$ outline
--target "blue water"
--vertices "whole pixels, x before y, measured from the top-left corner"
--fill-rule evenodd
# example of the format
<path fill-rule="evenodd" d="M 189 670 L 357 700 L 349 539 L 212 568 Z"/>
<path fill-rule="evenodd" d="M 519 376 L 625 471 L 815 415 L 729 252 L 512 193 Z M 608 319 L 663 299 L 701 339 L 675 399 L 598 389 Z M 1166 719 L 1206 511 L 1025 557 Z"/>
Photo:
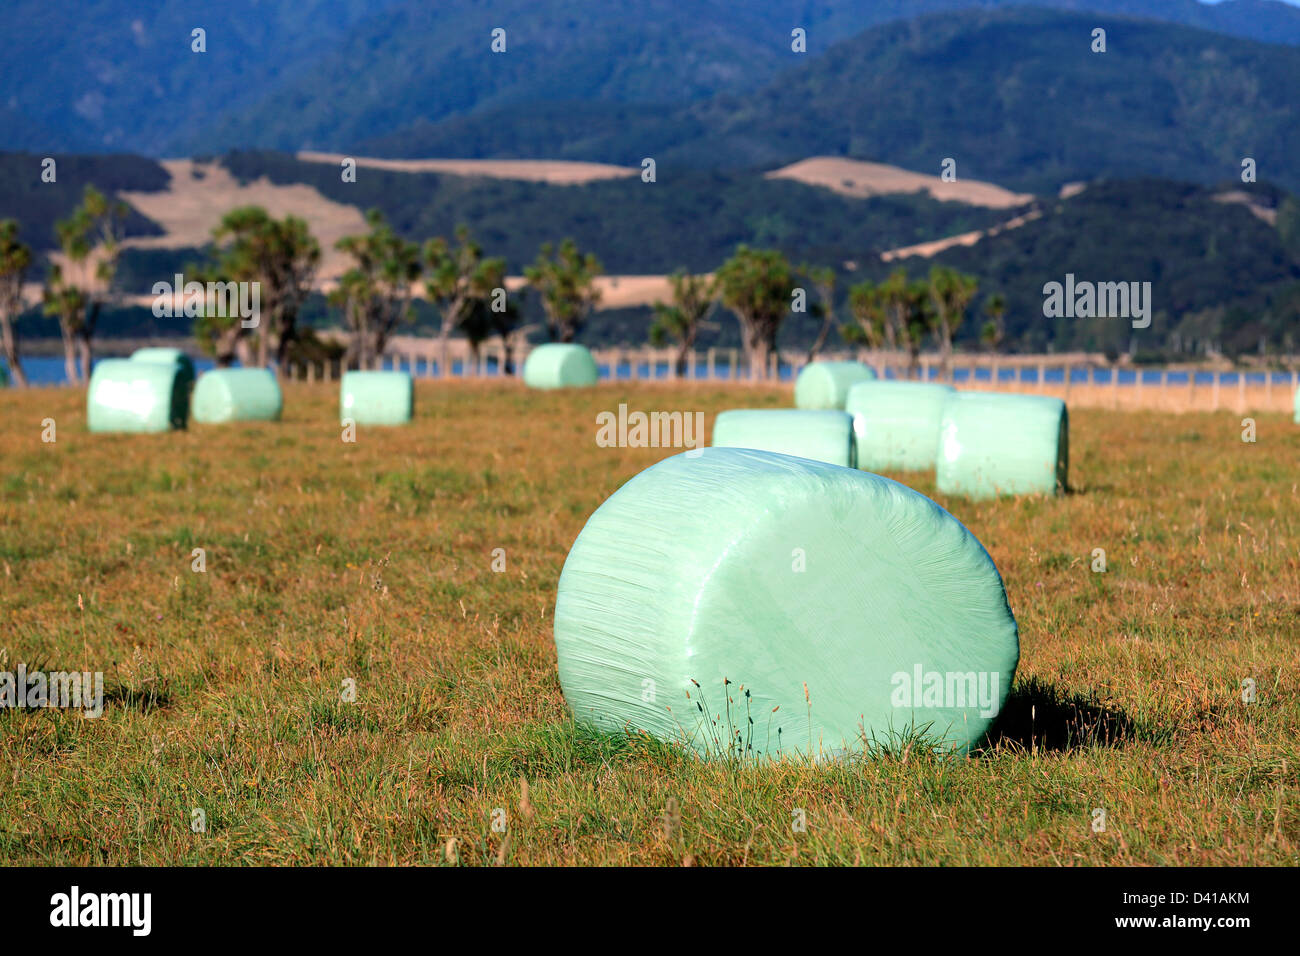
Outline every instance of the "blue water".
<path fill-rule="evenodd" d="M 22 358 L 22 366 L 30 384 L 37 386 L 61 385 L 67 383 L 64 359 L 60 357 L 38 357 L 28 356 Z M 215 368 L 214 360 L 207 358 L 195 359 L 196 370 L 200 372 Z"/>
<path fill-rule="evenodd" d="M 598 366 L 601 380 L 665 380 L 671 377 L 671 363 L 657 362 L 652 370 L 649 363 L 620 362 L 614 369 L 609 364 Z M 32 385 L 45 386 L 66 384 L 63 357 L 28 357 L 23 360 L 24 369 Z M 1244 375 L 1248 386 L 1263 386 L 1270 375 L 1275 386 L 1289 386 L 1292 380 L 1289 372 L 1224 372 L 1220 379 L 1221 387 L 1237 387 L 1239 376 Z M 1071 370 L 1071 385 L 1109 385 L 1117 370 L 1076 368 Z M 1038 367 L 999 368 L 997 382 L 1001 384 L 1038 384 Z M 1146 370 L 1118 369 L 1118 386 L 1134 386 L 1140 374 L 1143 386 L 1160 386 L 1162 373 L 1159 369 Z M 955 367 L 954 380 L 958 383 L 992 383 L 992 369 Z M 416 365 L 416 376 L 439 376 L 439 362 L 419 360 Z M 1064 368 L 1047 367 L 1044 376 L 1044 384 L 1060 384 L 1064 382 Z M 1187 386 L 1189 373 L 1170 371 L 1165 380 L 1169 386 Z M 728 379 L 731 371 L 728 362 L 718 360 L 714 367 L 715 379 Z M 496 358 L 487 358 L 484 374 L 495 377 L 503 374 Z M 1194 372 L 1196 385 L 1213 385 L 1214 372 Z M 212 359 L 203 357 L 195 360 L 196 370 L 200 373 L 216 367 Z M 695 380 L 706 380 L 708 371 L 706 363 L 697 362 L 694 372 Z M 462 362 L 450 362 L 451 375 L 459 377 L 466 372 Z M 782 365 L 779 381 L 788 382 L 794 378 L 793 369 Z M 932 366 L 929 370 L 930 380 L 938 381 L 939 370 Z M 385 359 L 381 368 L 392 370 L 395 366 L 391 359 Z M 886 369 L 886 377 L 892 379 L 898 377 L 893 369 Z"/>
<path fill-rule="evenodd" d="M 29 356 L 23 358 L 22 365 L 30 383 L 35 386 L 63 385 L 67 383 L 64 359 L 60 357 L 35 357 Z M 211 358 L 201 357 L 194 360 L 196 372 L 201 373 L 215 368 L 215 362 Z M 437 375 L 438 363 L 435 361 L 430 363 L 421 362 L 417 363 L 417 373 L 421 375 Z M 497 361 L 490 358 L 487 363 L 487 375 L 500 375 Z M 452 362 L 451 366 L 453 375 L 462 375 L 464 370 L 461 362 Z M 392 360 L 386 358 L 381 368 L 391 370 L 395 367 Z M 96 365 L 101 359 L 94 359 Z M 404 361 L 401 367 L 407 367 Z M 0 367 L 5 364 L 0 360 Z"/>

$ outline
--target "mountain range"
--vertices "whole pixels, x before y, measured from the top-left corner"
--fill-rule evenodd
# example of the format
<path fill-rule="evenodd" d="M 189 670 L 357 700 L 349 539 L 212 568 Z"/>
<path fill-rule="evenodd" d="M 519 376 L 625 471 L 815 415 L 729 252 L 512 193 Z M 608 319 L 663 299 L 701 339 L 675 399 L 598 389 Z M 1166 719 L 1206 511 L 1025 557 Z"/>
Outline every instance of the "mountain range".
<path fill-rule="evenodd" d="M 0 69 L 0 149 L 69 152 L 130 151 L 156 156 L 224 152 L 233 148 L 359 150 L 364 144 L 401 143 L 406 134 L 473 117 L 500 124 L 504 111 L 577 102 L 602 125 L 618 117 L 617 106 L 676 110 L 726 93 L 743 96 L 817 60 L 832 47 L 882 25 L 933 15 L 934 19 L 905 28 L 923 48 L 934 29 L 950 36 L 963 17 L 1019 6 L 1085 12 L 1083 19 L 1132 17 L 1275 45 L 1300 45 L 1300 8 L 1271 0 L 1233 0 L 1209 6 L 1196 0 L 964 0 L 752 0 L 738 4 L 690 0 L 605 0 L 576 7 L 560 0 L 443 0 L 305 0 L 289 5 L 265 0 L 230 0 L 218 6 L 189 0 L 146 6 L 122 0 L 64 6 L 40 0 L 10 0 L 0 7 L 0 33 L 14 40 Z M 491 30 L 505 29 L 506 52 L 490 52 Z M 791 30 L 805 30 L 807 54 L 792 52 Z M 999 58 L 1004 65 L 1034 49 L 1008 45 Z M 940 73 L 944 64 L 912 58 L 907 66 Z M 492 149 L 494 142 L 480 127 L 474 137 L 474 149 Z M 204 29 L 205 52 L 192 52 L 192 30 Z M 840 75 L 847 84 L 869 83 L 870 75 Z M 1117 36 L 1112 49 L 1122 57 L 1129 47 Z M 1240 63 L 1241 48 L 1228 48 L 1231 62 Z M 517 140 L 516 151 L 535 144 Z"/>

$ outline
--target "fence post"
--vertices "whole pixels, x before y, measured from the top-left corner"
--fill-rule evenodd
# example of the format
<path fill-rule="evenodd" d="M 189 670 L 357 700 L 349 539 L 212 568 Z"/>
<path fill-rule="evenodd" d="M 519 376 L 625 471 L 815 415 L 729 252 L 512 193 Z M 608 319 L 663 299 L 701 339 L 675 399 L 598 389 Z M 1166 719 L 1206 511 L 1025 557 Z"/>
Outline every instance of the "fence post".
<path fill-rule="evenodd" d="M 1188 372 L 1189 381 L 1188 396 L 1188 410 L 1192 410 L 1195 405 L 1195 368 L 1190 368 Z"/>
<path fill-rule="evenodd" d="M 1113 410 L 1119 408 L 1119 385 L 1120 369 L 1117 363 L 1111 370 L 1111 401 Z"/>
<path fill-rule="evenodd" d="M 731 349 L 730 352 L 729 379 L 733 381 L 737 380 L 738 373 L 737 364 L 737 349 Z"/>
<path fill-rule="evenodd" d="M 1063 364 L 1063 373 L 1065 401 L 1068 403 L 1071 391 L 1072 381 L 1072 366 L 1068 361 Z"/>
<path fill-rule="evenodd" d="M 706 377 L 708 381 L 713 382 L 715 376 L 716 361 L 715 363 L 716 349 L 710 346 L 706 353 Z"/>
<path fill-rule="evenodd" d="M 1217 370 L 1213 372 L 1212 407 L 1212 411 L 1218 411 L 1220 407 L 1220 400 L 1221 372 Z"/>
<path fill-rule="evenodd" d="M 1239 369 L 1237 373 L 1238 379 L 1238 412 L 1243 414 L 1246 410 L 1245 373 L 1243 369 Z"/>

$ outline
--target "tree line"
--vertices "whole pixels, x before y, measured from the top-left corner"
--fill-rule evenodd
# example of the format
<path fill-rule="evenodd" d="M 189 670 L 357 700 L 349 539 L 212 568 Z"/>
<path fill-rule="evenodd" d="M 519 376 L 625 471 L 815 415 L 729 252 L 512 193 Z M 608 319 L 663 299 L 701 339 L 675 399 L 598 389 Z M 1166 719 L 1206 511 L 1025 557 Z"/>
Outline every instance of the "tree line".
<path fill-rule="evenodd" d="M 671 301 L 656 303 L 649 333 L 652 344 L 676 343 L 680 372 L 704 322 L 720 304 L 737 315 L 751 377 L 767 378 L 781 325 L 793 312 L 810 311 L 823 320 L 807 357 L 815 358 L 836 328 L 846 344 L 906 351 L 915 370 L 924 341 L 934 338 L 947 369 L 954 337 L 977 293 L 976 278 L 939 266 L 917 281 L 900 269 L 880 283 L 862 282 L 847 290 L 848 322 L 837 321 L 835 270 L 827 267 L 792 264 L 782 251 L 742 246 L 710 276 L 678 271 L 669 277 Z M 367 232 L 337 241 L 349 264 L 326 298 L 350 334 L 341 359 L 350 368 L 366 368 L 383 355 L 391 335 L 413 320 L 413 299 L 419 289 L 440 314 L 437 337 L 441 368 L 447 368 L 448 340 L 457 332 L 465 337 L 475 362 L 485 341 L 500 338 L 507 372 L 513 372 L 513 345 L 521 314 L 520 300 L 506 288 L 506 259 L 487 256 L 466 225 L 418 244 L 399 236 L 377 209 L 366 215 Z M 223 299 L 205 300 L 195 313 L 194 338 L 217 365 L 272 366 L 283 371 L 314 334 L 299 323 L 304 304 L 314 290 L 323 252 L 304 219 L 289 215 L 277 220 L 259 206 L 231 209 L 214 229 L 208 260 L 185 266 L 186 283 L 258 283 L 259 315 L 253 324 Z M 96 322 L 110 296 L 121 250 L 122 224 L 129 209 L 87 186 L 80 205 L 55 227 L 61 257 L 49 270 L 42 297 L 44 314 L 59 323 L 69 382 L 84 382 L 90 373 Z M 566 238 L 558 244 L 544 243 L 523 276 L 540 301 L 551 340 L 573 342 L 600 301 L 601 260 Z M 23 278 L 33 261 L 32 250 L 19 240 L 16 221 L 0 220 L 0 337 L 14 384 L 25 385 L 18 338 Z M 990 349 L 1001 344 L 1005 301 L 996 294 L 987 298 L 981 338 Z"/>

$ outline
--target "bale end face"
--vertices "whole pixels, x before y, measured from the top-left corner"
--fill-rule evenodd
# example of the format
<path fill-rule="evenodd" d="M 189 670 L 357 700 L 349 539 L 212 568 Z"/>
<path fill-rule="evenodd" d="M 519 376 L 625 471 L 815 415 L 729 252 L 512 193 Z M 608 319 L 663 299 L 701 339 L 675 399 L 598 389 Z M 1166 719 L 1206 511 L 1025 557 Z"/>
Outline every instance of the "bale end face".
<path fill-rule="evenodd" d="M 1068 411 L 1063 401 L 1049 397 L 977 392 L 958 392 L 950 396 L 944 407 L 937 452 L 936 487 L 941 493 L 978 499 L 1002 496 L 1063 494 L 1068 489 Z"/>
<path fill-rule="evenodd" d="M 342 377 L 340 384 L 340 420 L 344 423 L 351 421 L 358 425 L 395 425 L 409 423 L 413 416 L 414 391 L 412 378 L 408 373 L 395 371 L 348 371 Z"/>
<path fill-rule="evenodd" d="M 741 409 L 721 412 L 715 419 L 712 444 L 716 447 L 746 448 L 809 459 L 849 468 L 856 467 L 856 452 L 853 438 L 852 417 L 843 411 L 787 409 Z"/>
<path fill-rule="evenodd" d="M 189 403 L 188 385 L 179 366 L 174 363 L 139 362 L 128 359 L 102 359 L 94 365 L 87 393 L 87 428 L 93 432 L 158 432 L 186 427 Z"/>
<path fill-rule="evenodd" d="M 859 362 L 836 362 L 816 361 L 805 366 L 800 372 L 795 384 L 795 406 L 800 409 L 815 410 L 845 410 L 848 392 L 856 384 L 877 379 L 874 370 Z"/>
<path fill-rule="evenodd" d="M 597 384 L 599 371 L 591 351 L 584 346 L 571 343 L 547 343 L 534 348 L 525 359 L 522 377 L 528 387 L 540 389 L 551 389 L 573 387 L 587 387 Z"/>
<path fill-rule="evenodd" d="M 192 413 L 195 423 L 215 424 L 239 421 L 279 421 L 283 406 L 282 392 L 274 373 L 267 369 L 250 368 L 246 369 L 214 369 L 201 376 L 193 392 Z"/>
<path fill-rule="evenodd" d="M 934 468 L 944 406 L 954 391 L 952 387 L 940 384 L 878 380 L 860 383 L 850 388 L 845 411 L 852 416 L 858 468 L 867 471 L 920 471 Z"/>

